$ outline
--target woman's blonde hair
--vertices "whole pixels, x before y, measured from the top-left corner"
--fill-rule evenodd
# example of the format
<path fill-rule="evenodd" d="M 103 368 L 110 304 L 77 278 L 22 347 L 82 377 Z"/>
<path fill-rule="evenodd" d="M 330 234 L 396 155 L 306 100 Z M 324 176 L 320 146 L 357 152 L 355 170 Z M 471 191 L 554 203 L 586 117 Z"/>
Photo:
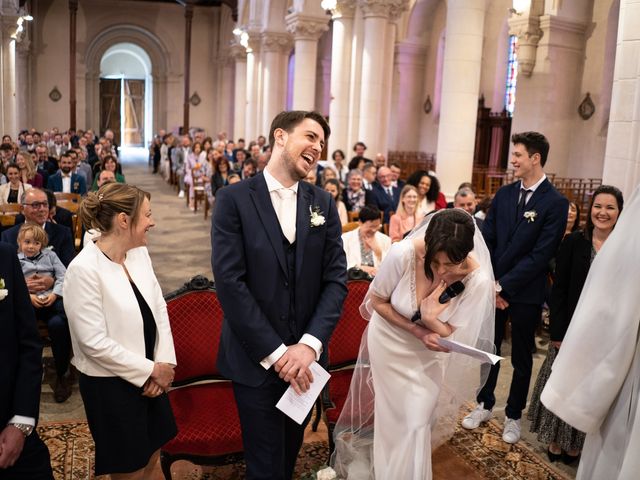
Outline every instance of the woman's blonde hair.
<path fill-rule="evenodd" d="M 25 161 L 25 166 L 27 173 L 27 179 L 32 180 L 35 176 L 37 172 L 33 159 L 31 154 L 23 151 L 21 151 L 16 154 L 16 161 L 18 156 L 23 158 Z"/>
<path fill-rule="evenodd" d="M 131 225 L 134 226 L 137 222 L 139 212 L 145 198 L 150 199 L 149 193 L 131 185 L 111 182 L 104 184 L 95 192 L 89 192 L 81 203 L 78 214 L 83 226 L 87 229 L 93 229 L 103 233 L 107 233 L 111 231 L 113 227 L 113 221 L 116 215 L 123 213 L 131 217 Z"/>
<path fill-rule="evenodd" d="M 406 184 L 403 188 L 400 194 L 400 198 L 398 204 L 395 214 L 405 218 L 408 214 L 404 208 L 403 199 L 409 191 L 413 191 L 419 196 L 418 191 L 416 187 L 412 185 Z M 420 213 L 420 206 L 418 203 L 414 212 L 414 217 L 416 221 L 416 226 L 418 220 L 423 216 Z"/>
<path fill-rule="evenodd" d="M 18 233 L 17 240 L 19 246 L 22 241 L 25 237 L 27 233 L 31 233 L 35 242 L 40 242 L 41 248 L 45 248 L 48 244 L 48 236 L 46 232 L 43 227 L 35 223 L 30 222 L 26 222 L 21 225 Z"/>

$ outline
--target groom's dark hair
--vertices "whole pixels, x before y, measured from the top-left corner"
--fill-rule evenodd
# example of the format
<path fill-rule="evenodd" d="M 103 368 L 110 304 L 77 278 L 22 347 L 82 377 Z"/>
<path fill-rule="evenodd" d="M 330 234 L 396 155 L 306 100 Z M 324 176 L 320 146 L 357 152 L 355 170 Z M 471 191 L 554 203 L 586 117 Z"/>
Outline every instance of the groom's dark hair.
<path fill-rule="evenodd" d="M 313 111 L 308 111 L 295 110 L 291 111 L 284 111 L 278 114 L 273 120 L 270 128 L 269 137 L 269 145 L 273 147 L 275 144 L 275 140 L 274 131 L 279 128 L 291 133 L 296 126 L 301 123 L 304 119 L 309 118 L 317 122 L 322 128 L 324 132 L 324 142 L 327 142 L 331 132 L 330 128 L 325 118 L 320 113 Z"/>
<path fill-rule="evenodd" d="M 455 264 L 463 262 L 474 247 L 474 237 L 475 225 L 471 216 L 466 212 L 460 209 L 445 209 L 433 214 L 425 234 L 425 243 L 426 253 L 424 261 L 424 268 L 425 274 L 429 280 L 433 281 L 434 277 L 431 265 L 437 253 L 444 252 L 451 262 Z"/>
<path fill-rule="evenodd" d="M 546 137 L 542 133 L 530 131 L 532 132 L 528 132 L 516 133 L 512 135 L 511 140 L 513 145 L 520 144 L 524 145 L 525 148 L 530 157 L 536 153 L 540 154 L 541 159 L 540 163 L 543 168 L 547 160 L 550 145 Z"/>

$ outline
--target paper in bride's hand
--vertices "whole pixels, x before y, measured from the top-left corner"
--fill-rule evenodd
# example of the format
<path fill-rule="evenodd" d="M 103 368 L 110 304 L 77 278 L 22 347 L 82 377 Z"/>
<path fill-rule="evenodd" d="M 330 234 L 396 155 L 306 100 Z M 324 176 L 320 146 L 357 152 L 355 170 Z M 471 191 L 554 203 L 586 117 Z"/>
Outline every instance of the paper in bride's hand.
<path fill-rule="evenodd" d="M 453 340 L 448 340 L 444 338 L 440 338 L 438 342 L 441 346 L 446 348 L 452 352 L 460 353 L 482 361 L 495 364 L 504 358 L 487 352 L 486 352 Z"/>
<path fill-rule="evenodd" d="M 290 385 L 276 405 L 276 407 L 299 424 L 301 425 L 313 406 L 322 389 L 330 377 L 330 375 L 324 368 L 314 361 L 309 367 L 314 379 L 310 386 L 309 390 L 299 395 L 295 391 Z"/>

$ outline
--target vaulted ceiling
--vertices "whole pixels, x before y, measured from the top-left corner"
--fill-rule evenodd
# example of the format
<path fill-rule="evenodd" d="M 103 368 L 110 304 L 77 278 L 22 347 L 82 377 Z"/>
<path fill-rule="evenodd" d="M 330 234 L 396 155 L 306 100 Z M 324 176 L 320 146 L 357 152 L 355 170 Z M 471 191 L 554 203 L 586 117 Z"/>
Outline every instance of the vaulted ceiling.
<path fill-rule="evenodd" d="M 177 3 L 182 5 L 186 5 L 188 3 L 195 5 L 193 6 L 216 7 L 220 6 L 223 4 L 227 5 L 232 9 L 233 13 L 233 19 L 237 21 L 237 12 L 238 0 L 133 0 L 136 1 L 141 2 L 170 3 Z"/>

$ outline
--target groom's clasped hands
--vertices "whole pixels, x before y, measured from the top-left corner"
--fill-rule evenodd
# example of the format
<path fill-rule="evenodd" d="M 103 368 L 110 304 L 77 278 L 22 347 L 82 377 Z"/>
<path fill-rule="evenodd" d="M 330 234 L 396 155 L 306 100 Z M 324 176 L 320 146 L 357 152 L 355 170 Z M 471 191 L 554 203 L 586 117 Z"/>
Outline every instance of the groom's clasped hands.
<path fill-rule="evenodd" d="M 305 344 L 299 343 L 294 345 L 288 346 L 286 351 L 274 365 L 275 370 L 285 382 L 290 383 L 296 393 L 301 394 L 307 391 L 313 381 L 313 376 L 309 367 L 316 357 L 315 351 L 309 346 Z"/>

